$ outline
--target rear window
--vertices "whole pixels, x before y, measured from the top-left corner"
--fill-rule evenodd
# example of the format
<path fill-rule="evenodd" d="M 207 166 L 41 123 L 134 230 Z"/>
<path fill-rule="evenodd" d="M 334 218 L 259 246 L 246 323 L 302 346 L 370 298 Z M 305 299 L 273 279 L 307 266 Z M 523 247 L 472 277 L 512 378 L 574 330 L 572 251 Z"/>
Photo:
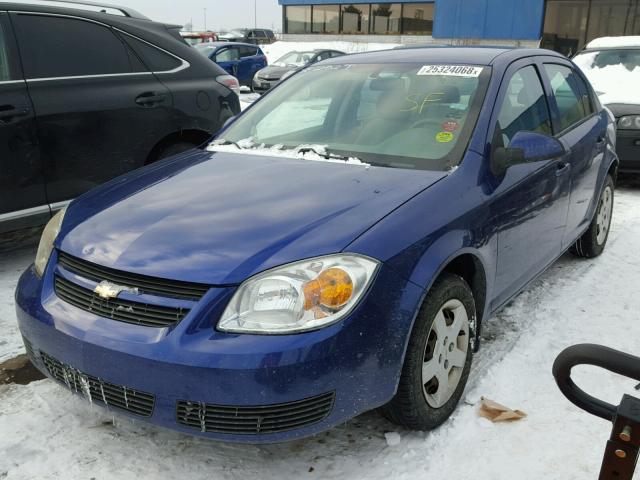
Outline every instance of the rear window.
<path fill-rule="evenodd" d="M 182 65 L 182 60 L 161 50 L 160 49 L 129 35 L 123 34 L 122 36 L 124 40 L 142 60 L 148 69 L 154 72 L 163 72 L 175 70 Z"/>

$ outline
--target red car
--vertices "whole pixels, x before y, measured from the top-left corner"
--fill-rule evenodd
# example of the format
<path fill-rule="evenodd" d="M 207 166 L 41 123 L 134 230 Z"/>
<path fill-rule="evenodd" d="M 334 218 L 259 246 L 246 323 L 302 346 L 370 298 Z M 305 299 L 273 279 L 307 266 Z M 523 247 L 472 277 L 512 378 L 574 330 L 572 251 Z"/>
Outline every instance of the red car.
<path fill-rule="evenodd" d="M 191 45 L 196 45 L 202 43 L 214 42 L 218 40 L 217 34 L 213 32 L 181 32 L 181 35 L 185 41 Z"/>

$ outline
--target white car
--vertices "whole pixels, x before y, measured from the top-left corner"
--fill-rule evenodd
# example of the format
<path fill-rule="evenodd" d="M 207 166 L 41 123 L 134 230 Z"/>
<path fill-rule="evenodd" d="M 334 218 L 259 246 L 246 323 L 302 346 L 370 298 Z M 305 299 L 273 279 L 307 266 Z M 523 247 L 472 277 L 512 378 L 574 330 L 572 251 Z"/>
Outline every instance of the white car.
<path fill-rule="evenodd" d="M 597 93 L 602 104 L 606 105 L 614 115 L 617 121 L 617 152 L 620 159 L 620 171 L 640 173 L 640 36 L 624 36 L 622 37 L 604 37 L 596 39 L 590 42 L 585 49 L 576 55 L 573 60 L 582 70 L 589 80 Z"/>

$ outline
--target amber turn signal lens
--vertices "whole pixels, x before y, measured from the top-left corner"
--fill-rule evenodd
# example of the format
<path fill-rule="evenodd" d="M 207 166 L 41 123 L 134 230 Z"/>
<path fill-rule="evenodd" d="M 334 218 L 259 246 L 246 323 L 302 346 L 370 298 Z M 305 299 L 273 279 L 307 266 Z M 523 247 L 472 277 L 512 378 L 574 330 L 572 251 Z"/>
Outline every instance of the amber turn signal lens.
<path fill-rule="evenodd" d="M 349 274 L 344 270 L 334 267 L 324 271 L 315 279 L 306 283 L 303 288 L 305 298 L 304 309 L 309 310 L 319 306 L 335 310 L 340 308 L 347 304 L 353 295 L 353 283 Z"/>

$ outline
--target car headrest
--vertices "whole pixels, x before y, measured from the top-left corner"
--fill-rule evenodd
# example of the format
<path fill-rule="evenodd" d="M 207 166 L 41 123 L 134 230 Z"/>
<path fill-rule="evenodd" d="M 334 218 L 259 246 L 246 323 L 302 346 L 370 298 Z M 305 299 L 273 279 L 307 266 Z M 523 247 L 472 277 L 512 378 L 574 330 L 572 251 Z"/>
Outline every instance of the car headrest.
<path fill-rule="evenodd" d="M 442 96 L 434 97 L 434 103 L 455 104 L 460 102 L 460 92 L 457 86 L 446 85 L 446 86 L 441 87 L 436 91 L 432 93 L 437 94 L 442 94 Z"/>

